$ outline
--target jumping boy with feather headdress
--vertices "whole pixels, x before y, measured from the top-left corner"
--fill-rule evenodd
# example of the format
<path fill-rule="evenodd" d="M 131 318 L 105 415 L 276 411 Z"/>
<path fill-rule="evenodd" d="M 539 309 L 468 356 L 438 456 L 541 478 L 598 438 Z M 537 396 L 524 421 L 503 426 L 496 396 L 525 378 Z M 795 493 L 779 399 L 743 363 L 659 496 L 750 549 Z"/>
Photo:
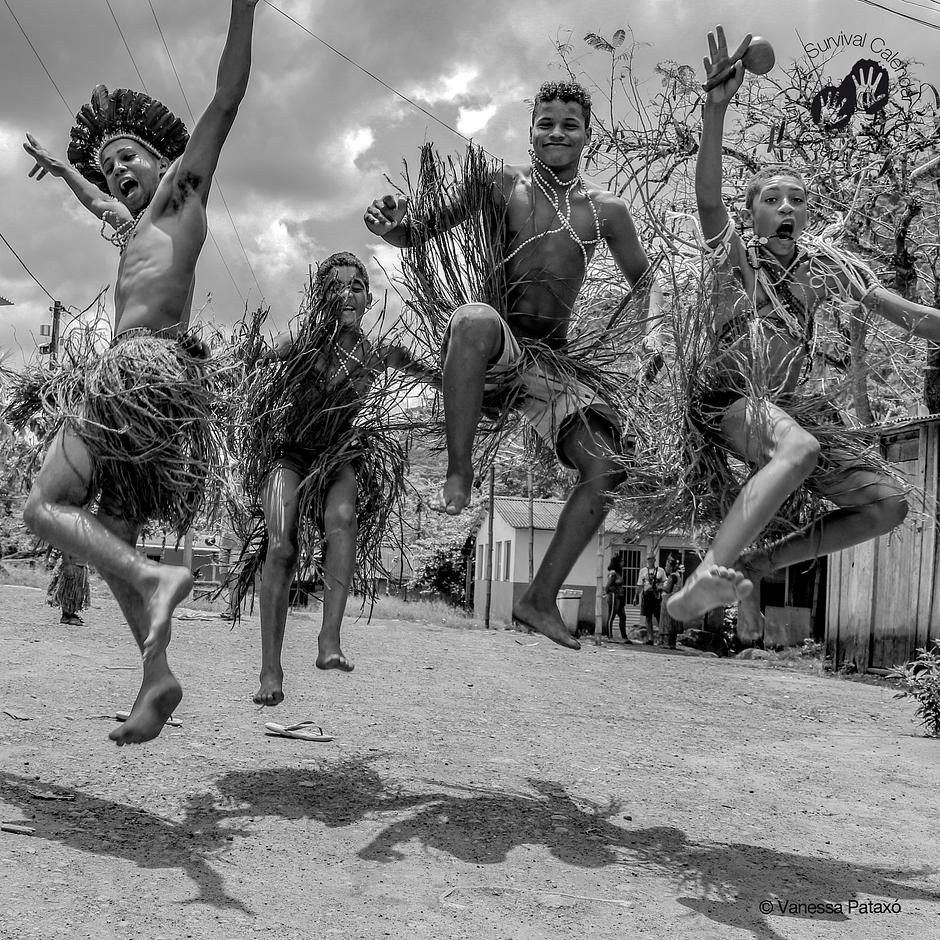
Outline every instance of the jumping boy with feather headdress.
<path fill-rule="evenodd" d="M 218 158 L 248 86 L 256 0 L 233 0 L 228 34 L 220 62 L 215 95 L 189 137 L 184 126 L 162 104 L 140 93 L 96 87 L 91 103 L 83 107 L 72 130 L 68 155 L 71 166 L 53 157 L 29 134 L 24 148 L 37 161 L 30 176 L 58 175 L 88 209 L 114 229 L 111 238 L 122 250 L 115 290 L 115 335 L 110 348 L 84 371 L 82 400 L 61 415 L 63 421 L 33 485 L 23 517 L 28 527 L 44 540 L 91 563 L 108 583 L 132 630 L 143 656 L 143 681 L 128 720 L 109 736 L 119 745 L 155 739 L 182 698 L 182 688 L 166 662 L 173 610 L 190 592 L 194 579 L 186 568 L 154 564 L 133 549 L 143 523 L 159 519 L 181 533 L 191 525 L 202 504 L 207 474 L 217 460 L 204 348 L 186 336 L 195 266 L 207 233 L 206 204 Z M 85 508 L 98 493 L 99 505 L 94 515 Z"/>

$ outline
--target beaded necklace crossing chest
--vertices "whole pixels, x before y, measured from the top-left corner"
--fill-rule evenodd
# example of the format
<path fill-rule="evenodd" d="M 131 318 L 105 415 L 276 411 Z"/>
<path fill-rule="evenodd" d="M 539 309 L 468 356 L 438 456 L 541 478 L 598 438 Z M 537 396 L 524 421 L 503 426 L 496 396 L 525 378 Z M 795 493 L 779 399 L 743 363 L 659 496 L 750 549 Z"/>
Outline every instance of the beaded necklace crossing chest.
<path fill-rule="evenodd" d="M 811 262 L 811 255 L 800 245 L 796 246 L 794 257 L 787 266 L 782 266 L 759 246 L 753 244 L 748 247 L 748 258 L 757 282 L 771 307 L 773 317 L 785 325 L 791 336 L 801 342 L 806 352 L 810 352 L 815 344 L 815 329 L 814 304 L 803 286 L 803 297 L 796 296 L 792 289 L 798 271 Z"/>
<path fill-rule="evenodd" d="M 121 255 L 125 252 L 128 244 L 135 232 L 146 209 L 146 206 L 132 218 L 115 227 L 113 232 L 109 233 L 106 230 L 108 214 L 113 215 L 109 210 L 103 214 L 100 235 L 107 241 L 119 248 Z"/>
<path fill-rule="evenodd" d="M 588 249 L 596 246 L 601 240 L 600 222 L 596 206 L 579 172 L 572 180 L 564 182 L 530 150 L 532 161 L 533 205 L 536 191 L 541 193 L 552 208 L 558 225 L 552 224 L 546 229 L 536 233 L 523 241 L 507 254 L 504 260 L 508 262 L 530 244 L 553 235 L 567 235 L 580 250 L 586 271 L 589 261 Z M 593 238 L 583 239 L 576 230 L 573 219 L 572 194 L 579 190 L 590 209 L 593 219 Z"/>

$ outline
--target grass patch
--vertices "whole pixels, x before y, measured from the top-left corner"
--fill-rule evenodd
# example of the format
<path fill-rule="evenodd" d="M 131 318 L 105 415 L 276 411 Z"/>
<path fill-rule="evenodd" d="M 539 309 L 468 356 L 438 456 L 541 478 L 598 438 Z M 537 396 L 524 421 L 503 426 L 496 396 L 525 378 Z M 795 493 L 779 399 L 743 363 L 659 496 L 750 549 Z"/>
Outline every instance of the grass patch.
<path fill-rule="evenodd" d="M 43 589 L 47 589 L 52 576 L 52 569 L 48 569 L 41 561 L 32 566 L 27 563 L 12 561 L 0 561 L 0 584 L 15 585 Z"/>
<path fill-rule="evenodd" d="M 379 595 L 371 612 L 372 619 L 426 623 L 460 629 L 483 629 L 483 624 L 460 608 L 456 608 L 438 600 L 406 600 L 393 595 Z M 0 566 L 0 584 L 20 585 L 46 590 L 52 574 L 41 562 L 32 567 L 26 563 L 2 562 Z M 228 608 L 225 595 L 216 600 L 190 595 L 180 606 L 187 609 L 221 613 Z M 311 598 L 308 606 L 293 608 L 291 615 L 308 615 L 319 619 L 322 607 L 318 598 Z M 369 603 L 360 609 L 361 597 L 350 597 L 346 615 L 353 618 L 369 616 Z M 106 584 L 93 577 L 92 588 L 94 598 L 96 590 L 107 590 Z M 255 597 L 254 616 L 258 616 L 260 597 Z M 504 624 L 494 624 L 494 629 L 504 629 Z M 196 582 L 196 592 L 200 592 L 200 584 Z"/>
<path fill-rule="evenodd" d="M 462 609 L 451 606 L 439 600 L 421 600 L 409 601 L 393 595 L 379 595 L 371 612 L 373 619 L 396 620 L 437 624 L 453 628 L 466 629 L 483 629 L 483 624 Z M 349 612 L 353 613 L 354 602 L 351 598 Z M 368 603 L 365 609 L 368 613 Z"/>

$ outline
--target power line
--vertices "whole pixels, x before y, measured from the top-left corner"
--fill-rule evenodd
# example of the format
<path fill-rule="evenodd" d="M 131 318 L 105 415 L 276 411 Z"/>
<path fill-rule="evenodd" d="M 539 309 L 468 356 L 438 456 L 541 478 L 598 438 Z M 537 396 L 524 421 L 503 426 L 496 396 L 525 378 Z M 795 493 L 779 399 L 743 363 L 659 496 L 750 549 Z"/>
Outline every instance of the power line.
<path fill-rule="evenodd" d="M 49 298 L 55 302 L 55 298 L 52 295 L 33 273 L 10 243 L 0 231 L 0 238 L 16 259 L 24 270 L 29 276 Z"/>
<path fill-rule="evenodd" d="M 207 223 L 207 232 L 216 250 L 223 265 L 231 280 L 235 290 L 243 304 L 246 303 L 246 299 L 242 293 L 230 269 L 218 243 Z"/>
<path fill-rule="evenodd" d="M 920 3 L 915 0 L 901 0 L 899 1 L 907 4 L 925 9 L 937 11 L 937 9 L 940 4 L 935 0 L 930 3 Z"/>
<path fill-rule="evenodd" d="M 74 109 L 69 105 L 62 92 L 46 66 L 42 58 L 33 44 L 9 3 L 8 0 L 3 0 L 6 6 L 21 32 L 23 36 L 35 55 L 47 76 L 55 88 L 59 96 L 69 113 L 71 118 L 75 113 Z"/>
<path fill-rule="evenodd" d="M 147 87 L 136 61 L 132 53 L 123 31 L 119 23 L 109 0 L 105 0 L 109 10 L 129 56 L 145 93 L 149 94 Z"/>
<path fill-rule="evenodd" d="M 150 8 L 158 31 L 192 123 L 195 125 L 196 119 L 184 90 L 180 77 L 171 54 L 163 31 L 152 3 L 148 0 L 148 4 Z M 226 212 L 228 216 L 249 270 L 261 297 L 265 295 L 256 276 L 223 192 L 220 180 L 216 176 L 215 184 Z M 244 303 L 244 298 L 236 285 L 236 289 Z M 216 247 L 222 257 L 221 250 L 216 242 Z M 215 243 L 215 239 L 210 230 L 210 236 Z M 226 263 L 226 270 L 229 270 Z"/>
<path fill-rule="evenodd" d="M 283 16 L 331 51 L 378 83 L 411 106 L 466 142 L 472 144 L 472 140 L 457 129 L 440 118 L 432 112 L 420 105 L 415 100 L 401 92 L 383 79 L 319 36 L 281 9 L 268 0 L 263 0 L 267 5 Z M 483 152 L 496 159 L 500 159 L 484 148 L 477 145 Z"/>
<path fill-rule="evenodd" d="M 165 36 L 152 3 L 148 0 L 148 4 L 150 8 L 154 21 L 162 42 L 183 99 L 192 123 L 195 124 L 195 119 L 194 114 L 188 100 L 166 40 Z"/>
<path fill-rule="evenodd" d="M 891 8 L 883 5 L 872 0 L 855 0 L 858 2 L 874 7 L 935 30 L 940 30 L 940 24 L 927 21 L 914 16 Z"/>

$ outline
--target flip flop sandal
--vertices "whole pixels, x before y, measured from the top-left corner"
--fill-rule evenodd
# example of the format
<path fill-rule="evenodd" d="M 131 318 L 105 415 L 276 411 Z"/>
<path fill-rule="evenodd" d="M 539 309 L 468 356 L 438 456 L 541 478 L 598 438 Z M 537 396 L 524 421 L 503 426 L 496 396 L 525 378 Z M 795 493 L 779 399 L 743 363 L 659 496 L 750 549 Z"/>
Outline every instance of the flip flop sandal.
<path fill-rule="evenodd" d="M 323 733 L 323 728 L 308 720 L 285 726 L 274 722 L 266 722 L 265 727 L 267 735 L 317 742 L 328 742 L 333 740 L 334 736 Z"/>

